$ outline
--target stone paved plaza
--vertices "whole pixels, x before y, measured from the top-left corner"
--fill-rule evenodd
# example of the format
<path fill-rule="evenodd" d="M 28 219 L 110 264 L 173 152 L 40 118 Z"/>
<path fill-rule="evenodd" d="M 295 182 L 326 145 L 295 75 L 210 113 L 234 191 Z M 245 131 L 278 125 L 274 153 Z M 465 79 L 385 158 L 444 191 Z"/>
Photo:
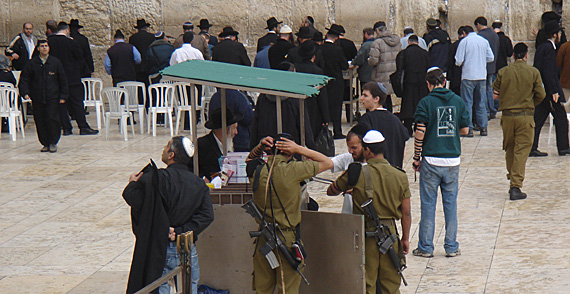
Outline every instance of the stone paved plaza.
<path fill-rule="evenodd" d="M 157 137 L 140 134 L 136 125 L 137 136 L 124 142 L 116 124 L 112 125 L 110 141 L 106 141 L 104 134 L 93 136 L 74 135 L 62 138 L 55 154 L 41 153 L 33 123 L 27 126 L 26 138 L 12 142 L 6 133 L 0 139 L 0 293 L 124 293 L 134 241 L 131 231 L 129 209 L 120 195 L 131 173 L 138 171 L 152 158 L 159 164 L 162 149 L 170 134 L 161 127 Z M 548 125 L 544 128 L 540 149 L 551 154 L 545 158 L 530 158 L 527 164 L 527 178 L 523 190 L 529 194 L 529 199 L 515 202 L 508 200 L 508 184 L 501 145 L 502 136 L 498 119 L 490 121 L 488 137 L 464 138 L 458 204 L 459 231 L 458 235 L 462 256 L 446 259 L 443 248 L 444 225 L 442 206 L 438 204 L 436 224 L 436 246 L 435 257 L 428 259 L 408 255 L 408 268 L 404 273 L 410 285 L 402 288 L 402 293 L 568 293 L 570 288 L 570 253 L 565 245 L 570 243 L 568 216 L 570 211 L 569 189 L 566 180 L 570 173 L 570 157 L 558 157 L 554 142 L 547 146 Z M 418 185 L 411 168 L 412 139 L 407 145 L 404 167 L 408 174 L 412 195 L 412 212 L 411 249 L 416 248 L 418 224 L 420 218 Z M 323 211 L 340 212 L 342 197 L 325 197 L 326 184 L 312 183 L 310 189 Z M 337 140 L 337 153 L 346 151 L 344 140 Z M 326 172 L 321 176 L 333 179 L 339 175 Z M 87 119 L 95 126 L 94 117 L 92 113 Z"/>

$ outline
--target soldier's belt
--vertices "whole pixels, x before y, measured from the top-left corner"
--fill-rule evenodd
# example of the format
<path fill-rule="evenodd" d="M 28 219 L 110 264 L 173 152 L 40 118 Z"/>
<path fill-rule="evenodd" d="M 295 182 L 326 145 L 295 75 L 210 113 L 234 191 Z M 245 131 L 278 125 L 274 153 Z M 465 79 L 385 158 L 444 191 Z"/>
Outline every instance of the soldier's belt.
<path fill-rule="evenodd" d="M 532 116 L 534 115 L 534 111 L 532 110 L 503 110 L 502 113 L 503 116 Z"/>

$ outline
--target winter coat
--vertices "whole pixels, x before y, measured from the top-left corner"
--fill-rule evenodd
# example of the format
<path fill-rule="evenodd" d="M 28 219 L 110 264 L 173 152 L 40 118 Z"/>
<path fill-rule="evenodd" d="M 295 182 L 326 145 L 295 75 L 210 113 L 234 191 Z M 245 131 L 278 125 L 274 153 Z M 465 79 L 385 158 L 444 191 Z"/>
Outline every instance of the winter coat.
<path fill-rule="evenodd" d="M 61 99 L 66 100 L 68 97 L 68 87 L 67 80 L 63 66 L 59 59 L 53 56 L 49 56 L 44 65 L 38 55 L 32 58 L 25 66 L 21 74 L 19 84 L 19 92 L 22 97 L 29 95 L 33 102 L 34 103 L 47 103 L 47 100 Z"/>
<path fill-rule="evenodd" d="M 442 71 L 447 72 L 447 63 L 451 42 L 448 33 L 440 28 L 437 28 L 423 35 L 423 37 L 428 47 L 428 51 L 430 54 L 430 67 L 438 66 Z"/>
<path fill-rule="evenodd" d="M 148 70 L 149 74 L 153 74 L 157 73 L 161 70 L 169 66 L 171 56 L 174 51 L 174 47 L 168 42 L 163 40 L 155 40 L 149 47 L 147 54 L 148 65 L 149 69 Z"/>
<path fill-rule="evenodd" d="M 373 66 L 371 79 L 374 81 L 383 83 L 388 91 L 388 94 L 392 94 L 393 90 L 391 85 L 389 76 L 396 71 L 396 57 L 401 49 L 400 39 L 398 35 L 392 33 L 386 30 L 380 33 L 374 42 L 372 43 L 368 62 L 370 66 Z"/>

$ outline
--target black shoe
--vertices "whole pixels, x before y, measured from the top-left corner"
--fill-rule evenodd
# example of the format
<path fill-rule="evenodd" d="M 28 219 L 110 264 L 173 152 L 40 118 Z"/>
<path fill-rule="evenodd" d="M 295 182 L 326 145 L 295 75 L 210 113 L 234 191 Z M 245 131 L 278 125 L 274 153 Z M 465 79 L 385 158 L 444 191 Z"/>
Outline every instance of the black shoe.
<path fill-rule="evenodd" d="M 570 154 L 570 148 L 568 149 L 561 150 L 557 153 L 559 153 L 559 156 L 564 156 Z"/>
<path fill-rule="evenodd" d="M 474 137 L 473 130 L 474 129 L 469 129 L 468 134 L 464 135 L 461 135 L 461 137 Z"/>
<path fill-rule="evenodd" d="M 341 134 L 334 134 L 333 139 L 345 139 L 346 137 L 345 135 Z"/>
<path fill-rule="evenodd" d="M 80 130 L 80 135 L 94 135 L 99 133 L 99 131 L 97 130 L 95 130 L 91 128 L 84 128 Z"/>
<path fill-rule="evenodd" d="M 520 188 L 516 187 L 511 187 L 509 190 L 510 200 L 521 200 L 527 198 L 527 195 L 520 190 Z"/>
<path fill-rule="evenodd" d="M 538 150 L 534 150 L 530 152 L 529 157 L 543 157 L 548 156 L 548 153 L 542 152 L 541 152 Z"/>
<path fill-rule="evenodd" d="M 477 125 L 474 125 L 473 130 L 474 131 L 480 131 L 481 129 L 481 127 Z"/>
<path fill-rule="evenodd" d="M 63 130 L 63 136 L 68 136 L 73 134 L 72 131 L 73 130 Z"/>
<path fill-rule="evenodd" d="M 488 134 L 487 128 L 481 128 L 480 132 L 480 136 L 487 136 Z"/>
<path fill-rule="evenodd" d="M 50 144 L 49 147 L 49 152 L 52 153 L 53 153 L 57 152 L 57 146 L 54 144 Z"/>
<path fill-rule="evenodd" d="M 44 152 L 48 152 L 49 150 L 49 146 L 45 146 L 39 151 Z"/>

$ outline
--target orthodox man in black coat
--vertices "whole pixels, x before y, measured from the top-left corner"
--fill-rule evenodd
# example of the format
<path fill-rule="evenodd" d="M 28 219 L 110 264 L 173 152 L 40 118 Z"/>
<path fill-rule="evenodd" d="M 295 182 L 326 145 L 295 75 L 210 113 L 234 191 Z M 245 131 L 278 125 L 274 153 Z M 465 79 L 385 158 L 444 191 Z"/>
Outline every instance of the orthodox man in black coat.
<path fill-rule="evenodd" d="M 255 107 L 253 122 L 251 126 L 250 139 L 250 150 L 254 149 L 262 139 L 268 136 L 273 136 L 278 133 L 277 126 L 277 114 L 276 103 L 277 99 L 281 99 L 281 117 L 286 118 L 282 120 L 282 132 L 291 135 L 295 142 L 301 142 L 300 107 L 300 100 L 272 95 L 260 94 Z M 304 101 L 306 109 L 304 114 L 305 120 L 305 144 L 309 149 L 314 149 L 314 138 L 311 126 L 311 119 L 307 108 L 309 97 Z M 296 67 L 289 62 L 282 62 L 277 69 L 289 71 L 296 71 Z"/>
<path fill-rule="evenodd" d="M 155 42 L 155 35 L 147 31 L 150 27 L 150 24 L 145 21 L 145 19 L 137 19 L 137 25 L 133 27 L 137 28 L 137 33 L 133 34 L 129 39 L 129 43 L 136 47 L 136 49 L 141 53 L 142 59 L 142 63 L 135 65 L 136 71 L 137 81 L 145 83 L 148 87 L 149 83 L 148 76 L 147 62 L 146 57 L 147 59 L 146 53 L 151 43 Z"/>
<path fill-rule="evenodd" d="M 327 87 L 323 87 L 317 96 L 309 97 L 305 100 L 305 110 L 309 117 L 310 121 L 305 123 L 310 124 L 313 136 L 316 137 L 320 132 L 322 128 L 330 122 L 330 115 L 327 103 L 328 92 L 327 91 Z M 297 72 L 312 74 L 324 75 L 324 71 L 314 63 L 319 52 L 317 46 L 313 41 L 309 40 L 301 44 L 298 51 L 300 62 L 294 64 Z"/>
<path fill-rule="evenodd" d="M 280 63 L 286 60 L 289 50 L 295 47 L 293 43 L 292 30 L 289 26 L 285 25 L 281 29 L 279 33 L 279 38 L 274 45 L 269 48 L 268 53 L 268 57 L 271 69 L 277 69 Z"/>
<path fill-rule="evenodd" d="M 84 60 L 82 52 L 78 42 L 69 37 L 70 31 L 69 25 L 63 21 L 58 24 L 58 32 L 54 35 L 48 36 L 48 41 L 50 49 L 50 55 L 59 59 L 63 66 L 68 83 L 69 91 L 69 97 L 64 104 L 60 104 L 60 118 L 64 136 L 72 134 L 72 126 L 68 115 L 68 111 L 74 118 L 80 130 L 80 135 L 93 135 L 99 132 L 90 128 L 85 118 L 84 95 L 83 85 L 81 82 L 81 74 L 80 69 L 82 64 L 84 64 Z"/>
<path fill-rule="evenodd" d="M 219 159 L 223 154 L 223 143 L 222 114 L 221 107 L 212 112 L 208 120 L 204 125 L 207 129 L 211 129 L 212 131 L 206 135 L 198 138 L 198 150 L 199 176 L 210 181 L 217 176 L 221 169 Z M 240 113 L 233 113 L 230 108 L 226 108 L 226 121 L 227 125 L 226 132 L 226 141 L 227 151 L 229 152 L 233 150 L 233 145 L 232 140 L 238 133 L 238 122 L 242 120 L 244 116 Z M 193 161 L 190 161 L 188 165 L 191 171 L 194 171 Z"/>
<path fill-rule="evenodd" d="M 213 222 L 214 214 L 209 189 L 201 179 L 190 171 L 187 165 L 194 152 L 194 147 L 188 138 L 178 136 L 173 138 L 165 145 L 162 155 L 162 160 L 168 167 L 163 169 L 158 169 L 152 160 L 141 172 L 130 175 L 128 184 L 122 194 L 124 199 L 131 208 L 132 229 L 136 240 L 126 293 L 134 293 L 174 269 L 179 264 L 179 257 L 176 247 L 176 236 L 193 230 L 194 242 L 198 241 L 198 236 Z M 192 285 L 193 293 L 197 293 L 197 285 L 199 278 L 199 266 L 197 260 L 198 256 L 194 245 L 191 252 L 192 263 Z M 160 293 L 170 293 L 169 287 L 166 283 L 159 287 Z"/>
<path fill-rule="evenodd" d="M 341 34 L 335 43 L 342 48 L 345 55 L 346 61 L 352 61 L 357 55 L 358 51 L 353 41 L 348 39 L 344 38 L 345 30 L 343 26 L 339 24 L 339 27 Z M 353 93 L 350 86 L 350 82 L 347 78 L 344 81 L 344 88 L 343 101 L 350 101 L 352 97 Z M 350 121 L 350 105 L 346 104 L 345 107 L 345 112 L 347 121 Z"/>
<path fill-rule="evenodd" d="M 275 44 L 279 38 L 277 34 L 279 31 L 279 25 L 284 21 L 278 22 L 275 17 L 271 17 L 266 21 L 267 25 L 266 29 L 268 30 L 268 33 L 259 39 L 257 45 L 257 52 L 261 51 L 262 49 L 271 44 Z"/>
<path fill-rule="evenodd" d="M 429 93 L 425 80 L 426 73 L 429 67 L 430 57 L 429 53 L 418 45 L 418 37 L 412 34 L 408 39 L 408 47 L 399 53 L 396 59 L 397 70 L 404 70 L 403 91 L 400 115 L 399 117 L 403 122 L 411 137 L 413 134 L 412 125 L 414 121 L 414 115 L 419 101 Z"/>
<path fill-rule="evenodd" d="M 88 38 L 81 34 L 80 31 L 84 26 L 80 25 L 78 19 L 71 19 L 69 24 L 70 28 L 70 36 L 76 41 L 81 49 L 83 56 L 85 62 L 81 65 L 80 70 L 81 76 L 82 78 L 91 77 L 91 75 L 94 71 L 94 64 L 89 42 Z"/>
<path fill-rule="evenodd" d="M 220 43 L 212 48 L 212 60 L 215 61 L 223 62 L 247 66 L 251 66 L 251 62 L 248 56 L 245 48 L 242 44 L 237 41 L 237 37 L 240 32 L 234 31 L 232 27 L 228 26 L 229 27 L 224 27 L 222 31 L 218 36 L 223 39 Z"/>
<path fill-rule="evenodd" d="M 299 46 L 290 49 L 287 55 L 287 61 L 293 64 L 299 63 L 303 61 L 303 58 L 299 54 L 300 47 L 303 43 L 308 41 L 312 41 L 313 35 L 309 27 L 301 27 L 297 33 L 295 33 Z M 313 42 L 316 48 L 315 59 L 313 63 L 321 69 L 325 68 L 324 59 L 318 45 Z"/>
<path fill-rule="evenodd" d="M 19 90 L 21 96 L 27 99 L 31 99 L 33 106 L 33 114 L 38 136 L 40 142 L 44 147 L 40 150 L 43 152 L 56 152 L 61 133 L 59 110 L 60 103 L 64 103 L 68 96 L 68 87 L 64 69 L 62 63 L 55 57 L 49 55 L 50 48 L 46 40 L 40 40 L 38 43 L 39 55 L 34 56 L 26 65 L 23 70 L 20 77 Z"/>
<path fill-rule="evenodd" d="M 341 119 L 344 88 L 344 84 L 342 71 L 348 69 L 348 63 L 341 47 L 336 45 L 335 42 L 341 33 L 338 25 L 334 24 L 328 29 L 324 44 L 320 46 L 325 62 L 324 74 L 335 79 L 328 83 L 327 88 L 330 119 L 333 123 L 334 139 L 342 139 L 346 137 L 342 134 L 341 123 Z"/>
<path fill-rule="evenodd" d="M 461 83 L 462 67 L 455 64 L 455 57 L 460 42 L 463 38 L 467 36 L 468 32 L 465 30 L 465 26 L 461 26 L 458 30 L 458 40 L 453 43 L 450 47 L 447 66 L 447 79 L 450 83 L 450 90 L 459 96 L 461 95 L 460 93 Z"/>
<path fill-rule="evenodd" d="M 553 115 L 556 132 L 557 147 L 559 155 L 563 156 L 570 153 L 568 133 L 568 121 L 565 109 L 562 103 L 565 101 L 558 75 L 559 70 L 556 63 L 556 52 L 555 45 L 560 41 L 561 33 L 561 29 L 556 21 L 550 21 L 545 24 L 544 29 L 547 34 L 550 38 L 537 48 L 534 59 L 534 65 L 540 72 L 546 94 L 545 99 L 534 109 L 535 131 L 534 142 L 531 151 L 530 156 L 547 156 L 548 154 L 538 150 L 540 131 L 550 113 Z"/>

